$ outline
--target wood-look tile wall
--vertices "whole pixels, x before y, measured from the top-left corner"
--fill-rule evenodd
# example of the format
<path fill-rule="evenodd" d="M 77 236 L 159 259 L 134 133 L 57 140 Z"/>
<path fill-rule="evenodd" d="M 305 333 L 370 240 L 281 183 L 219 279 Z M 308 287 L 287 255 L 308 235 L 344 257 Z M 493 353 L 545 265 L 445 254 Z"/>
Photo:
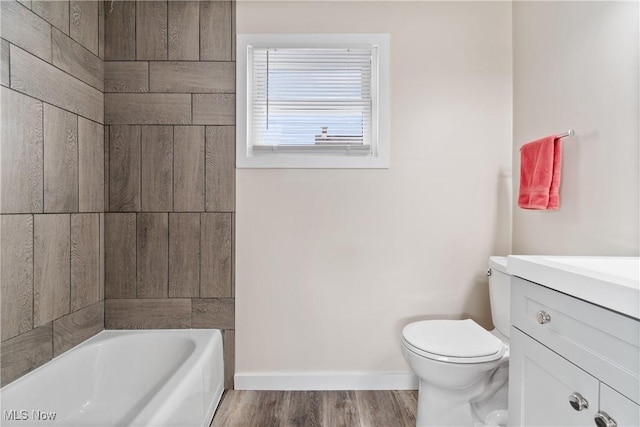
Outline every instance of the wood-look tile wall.
<path fill-rule="evenodd" d="M 1 120 L 0 256 L 2 344 L 0 373 L 3 386 L 104 329 L 104 137 L 104 118 L 103 35 L 104 27 L 97 24 L 104 15 L 104 3 L 87 1 L 43 1 L 21 2 L 11 0 L 0 2 L 1 77 L 0 82 Z"/>
<path fill-rule="evenodd" d="M 12 381 L 107 327 L 112 328 L 219 328 L 224 330 L 226 387 L 233 388 L 234 307 L 233 260 L 235 194 L 235 108 L 234 3 L 225 1 L 81 1 L 69 0 L 18 2 L 10 0 L 0 2 L 1 166 L 0 217 L 2 304 L 2 385 Z"/>
<path fill-rule="evenodd" d="M 104 79 L 105 155 L 106 170 L 105 199 L 108 209 L 105 219 L 105 327 L 116 329 L 147 328 L 218 328 L 224 331 L 226 374 L 226 387 L 232 389 L 235 317 L 233 264 L 235 193 L 235 67 L 233 25 L 234 4 L 229 1 L 171 1 L 116 1 L 105 7 Z"/>

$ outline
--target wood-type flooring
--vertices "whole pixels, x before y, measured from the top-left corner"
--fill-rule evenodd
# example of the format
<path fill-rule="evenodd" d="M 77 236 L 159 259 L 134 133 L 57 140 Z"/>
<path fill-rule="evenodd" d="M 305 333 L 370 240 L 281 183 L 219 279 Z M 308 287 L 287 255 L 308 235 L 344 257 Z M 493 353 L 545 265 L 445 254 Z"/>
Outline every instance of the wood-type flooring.
<path fill-rule="evenodd" d="M 406 427 L 414 427 L 417 402 L 417 391 L 249 391 L 227 390 L 222 399 L 210 427 Z"/>

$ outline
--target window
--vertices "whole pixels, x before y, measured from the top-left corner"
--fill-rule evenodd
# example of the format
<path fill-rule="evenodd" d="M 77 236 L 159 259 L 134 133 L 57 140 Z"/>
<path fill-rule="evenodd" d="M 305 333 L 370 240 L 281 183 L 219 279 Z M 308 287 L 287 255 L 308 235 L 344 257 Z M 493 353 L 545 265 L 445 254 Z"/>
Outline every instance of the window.
<path fill-rule="evenodd" d="M 388 73 L 389 35 L 373 34 L 348 34 L 314 35 L 284 34 L 280 35 L 237 35 L 237 167 L 346 168 L 387 168 L 389 164 L 389 118 Z"/>

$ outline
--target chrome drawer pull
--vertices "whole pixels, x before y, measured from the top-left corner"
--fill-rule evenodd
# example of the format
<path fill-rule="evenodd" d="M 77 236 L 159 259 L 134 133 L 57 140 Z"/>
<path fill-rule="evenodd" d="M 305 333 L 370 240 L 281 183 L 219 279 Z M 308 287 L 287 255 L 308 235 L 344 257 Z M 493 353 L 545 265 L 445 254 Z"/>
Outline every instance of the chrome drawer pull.
<path fill-rule="evenodd" d="M 550 322 L 551 320 L 551 316 L 546 312 L 542 310 L 540 310 L 536 315 L 536 319 L 539 324 L 545 324 Z"/>
<path fill-rule="evenodd" d="M 570 405 L 577 411 L 581 411 L 585 409 L 588 409 L 589 405 L 588 402 L 580 393 L 574 392 L 574 393 L 570 395 L 569 400 Z"/>
<path fill-rule="evenodd" d="M 600 427 L 617 427 L 617 425 L 616 421 L 612 418 L 605 412 L 602 411 L 597 413 L 594 419 L 597 426 Z"/>

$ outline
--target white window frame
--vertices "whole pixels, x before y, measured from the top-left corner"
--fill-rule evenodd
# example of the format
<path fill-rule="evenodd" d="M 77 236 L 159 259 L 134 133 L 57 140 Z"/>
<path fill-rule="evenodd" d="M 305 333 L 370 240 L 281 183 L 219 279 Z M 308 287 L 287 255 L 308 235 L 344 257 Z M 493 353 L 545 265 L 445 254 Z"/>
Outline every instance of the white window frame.
<path fill-rule="evenodd" d="M 389 66 L 389 56 L 390 38 L 388 34 L 237 34 L 236 75 L 236 164 L 238 168 L 389 168 L 390 159 Z M 251 83 L 249 69 L 249 47 L 262 48 L 269 47 L 292 48 L 348 48 L 365 45 L 377 47 L 377 68 L 371 71 L 377 74 L 376 96 L 372 96 L 372 131 L 374 135 L 370 154 L 351 154 L 346 150 L 342 152 L 322 153 L 315 150 L 295 152 L 278 151 L 268 152 L 254 152 L 250 138 L 252 123 L 249 123 L 248 110 Z"/>

